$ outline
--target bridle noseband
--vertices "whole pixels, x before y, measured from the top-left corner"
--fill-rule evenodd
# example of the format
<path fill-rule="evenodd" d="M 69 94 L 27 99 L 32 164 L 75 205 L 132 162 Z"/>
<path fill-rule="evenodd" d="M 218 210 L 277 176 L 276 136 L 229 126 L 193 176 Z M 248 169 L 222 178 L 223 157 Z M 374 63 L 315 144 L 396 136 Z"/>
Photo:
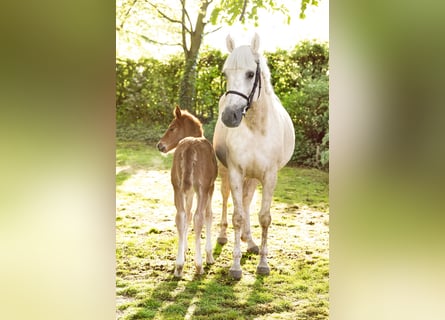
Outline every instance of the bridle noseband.
<path fill-rule="evenodd" d="M 244 94 L 240 92 L 232 90 L 228 90 L 225 94 L 226 95 L 231 94 L 235 94 L 240 96 L 247 100 L 247 104 L 244 110 L 243 111 L 243 115 L 246 115 L 245 114 L 250 107 L 254 93 L 258 85 L 259 88 L 258 93 L 258 98 L 259 98 L 261 91 L 261 77 L 260 73 L 261 73 L 259 61 L 256 62 L 257 65 L 255 75 L 254 83 L 251 91 L 248 97 Z"/>

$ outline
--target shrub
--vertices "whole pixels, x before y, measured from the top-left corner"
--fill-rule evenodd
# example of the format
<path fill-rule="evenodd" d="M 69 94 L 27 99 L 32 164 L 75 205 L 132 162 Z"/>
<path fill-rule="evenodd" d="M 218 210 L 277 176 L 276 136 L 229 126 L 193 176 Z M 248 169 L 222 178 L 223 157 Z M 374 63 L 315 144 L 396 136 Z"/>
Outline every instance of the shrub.
<path fill-rule="evenodd" d="M 273 53 L 265 53 L 271 72 L 271 79 L 275 92 L 289 113 L 294 124 L 296 139 L 296 147 L 291 161 L 298 165 L 327 169 L 329 162 L 329 132 L 328 128 L 329 114 L 329 79 L 328 72 L 329 52 L 327 44 L 308 41 L 300 42 L 292 51 L 277 50 Z M 158 61 L 154 59 L 142 59 L 138 61 L 117 59 L 116 68 L 116 102 L 117 140 L 141 140 L 153 143 L 157 142 L 172 118 L 172 111 L 178 100 L 180 80 L 182 76 L 184 63 L 181 57 L 177 55 L 172 57 L 166 62 Z M 225 90 L 225 80 L 221 73 L 226 56 L 218 50 L 204 50 L 200 55 L 197 67 L 196 89 L 196 106 L 194 110 L 188 110 L 203 122 L 205 135 L 211 142 L 218 113 L 218 100 Z"/>

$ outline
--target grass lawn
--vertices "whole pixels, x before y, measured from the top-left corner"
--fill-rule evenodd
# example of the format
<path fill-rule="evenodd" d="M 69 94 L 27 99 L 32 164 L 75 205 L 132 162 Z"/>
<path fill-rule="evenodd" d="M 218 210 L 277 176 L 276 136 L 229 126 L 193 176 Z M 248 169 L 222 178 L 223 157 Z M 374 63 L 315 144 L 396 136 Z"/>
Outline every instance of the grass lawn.
<path fill-rule="evenodd" d="M 172 155 L 163 156 L 154 147 L 139 143 L 117 143 L 116 166 L 116 197 L 117 201 L 116 224 L 116 275 L 117 319 L 329 319 L 329 254 L 328 249 L 329 231 L 328 174 L 319 170 L 288 167 L 283 168 L 280 172 L 271 210 L 272 220 L 268 238 L 270 276 L 259 276 L 254 273 L 260 256 L 246 253 L 246 245 L 242 243 L 243 256 L 242 260 L 243 276 L 240 281 L 234 281 L 227 275 L 232 261 L 233 239 L 233 228 L 228 229 L 229 242 L 224 246 L 217 245 L 216 240 L 222 204 L 218 178 L 213 199 L 213 235 L 215 265 L 205 267 L 205 273 L 201 276 L 195 276 L 193 263 L 194 245 L 194 233 L 189 231 L 189 243 L 183 279 L 179 280 L 173 277 L 177 248 L 177 237 L 175 223 L 175 208 L 173 202 L 173 190 L 170 183 L 170 168 Z M 251 228 L 254 239 L 259 245 L 261 229 L 255 214 L 259 210 L 262 190 L 258 190 L 252 204 Z M 229 223 L 231 219 L 232 206 L 229 202 Z"/>

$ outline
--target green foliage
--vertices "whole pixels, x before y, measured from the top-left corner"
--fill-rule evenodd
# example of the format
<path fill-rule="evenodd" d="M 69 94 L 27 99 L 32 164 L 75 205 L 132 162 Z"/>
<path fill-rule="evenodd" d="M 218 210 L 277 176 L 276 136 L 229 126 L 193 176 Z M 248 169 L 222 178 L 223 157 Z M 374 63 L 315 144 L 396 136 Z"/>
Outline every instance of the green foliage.
<path fill-rule="evenodd" d="M 299 18 L 302 19 L 304 19 L 306 17 L 305 12 L 307 8 L 308 5 L 318 6 L 318 2 L 320 1 L 314 0 L 302 0 L 301 3 Z"/>
<path fill-rule="evenodd" d="M 292 160 L 297 165 L 327 169 L 329 165 L 329 132 L 328 128 L 329 116 L 329 50 L 327 44 L 310 41 L 300 42 L 292 51 L 279 50 L 273 53 L 265 53 L 271 72 L 271 79 L 275 92 L 291 116 L 295 128 L 296 146 Z M 172 119 L 172 110 L 178 102 L 179 87 L 184 65 L 183 59 L 178 56 L 173 56 L 166 62 L 150 59 L 143 59 L 138 61 L 126 60 L 117 60 L 116 71 L 117 84 L 116 97 L 117 137 L 119 141 L 145 141 L 150 144 L 156 143 Z M 217 50 L 207 49 L 200 54 L 197 66 L 195 105 L 194 110 L 189 110 L 203 122 L 205 135 L 211 142 L 218 113 L 218 100 L 225 90 L 225 80 L 221 72 L 226 56 Z"/>
<path fill-rule="evenodd" d="M 154 125 L 164 124 L 167 117 L 170 117 L 175 103 L 179 85 L 178 79 L 181 77 L 181 71 L 183 67 L 183 63 L 181 58 L 174 56 L 167 63 L 158 61 L 154 59 L 142 59 L 138 61 L 133 61 L 128 59 L 124 60 L 118 59 L 116 65 L 116 116 L 118 124 L 129 124 L 142 123 Z"/>
<path fill-rule="evenodd" d="M 223 54 L 218 50 L 207 50 L 202 53 L 198 62 L 197 70 L 198 74 L 196 81 L 196 89 L 197 93 L 196 98 L 196 106 L 194 113 L 205 123 L 217 118 L 218 114 L 218 104 L 220 96 L 225 92 L 225 79 L 222 75 L 221 71 L 227 55 Z"/>
<path fill-rule="evenodd" d="M 295 128 L 296 146 L 292 160 L 299 165 L 328 169 L 329 141 L 328 137 L 329 117 L 329 50 L 327 44 L 308 41 L 303 41 L 290 52 L 281 50 L 274 53 L 266 54 L 271 70 L 271 80 L 276 93 L 291 116 Z"/>
<path fill-rule="evenodd" d="M 288 9 L 277 1 L 270 0 L 264 1 L 263 0 L 257 1 L 249 1 L 227 0 L 221 0 L 215 7 L 210 16 L 210 22 L 214 25 L 218 23 L 225 23 L 232 25 L 237 19 L 243 23 L 244 23 L 248 20 L 254 21 L 254 25 L 258 27 L 258 10 L 261 9 L 279 12 L 286 16 L 289 24 L 290 20 L 290 14 Z M 309 1 L 311 0 L 303 0 L 303 2 Z"/>
<path fill-rule="evenodd" d="M 210 22 L 214 25 L 221 23 L 226 23 L 231 25 L 238 20 L 244 23 L 248 20 L 253 21 L 255 26 L 259 26 L 258 15 L 258 10 L 266 10 L 282 13 L 286 18 L 287 23 L 290 23 L 291 18 L 291 14 L 285 6 L 278 1 L 270 0 L 243 1 L 233 0 L 221 0 L 214 8 L 210 15 Z M 300 9 L 299 18 L 302 19 L 306 18 L 305 12 L 308 6 L 309 5 L 318 6 L 319 0 L 302 0 Z"/>

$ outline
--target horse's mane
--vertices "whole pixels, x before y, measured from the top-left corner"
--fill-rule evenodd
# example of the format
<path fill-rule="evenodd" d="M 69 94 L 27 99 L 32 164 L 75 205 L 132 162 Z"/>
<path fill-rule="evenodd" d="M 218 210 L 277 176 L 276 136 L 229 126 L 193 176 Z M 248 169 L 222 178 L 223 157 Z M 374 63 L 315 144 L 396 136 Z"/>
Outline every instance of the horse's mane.
<path fill-rule="evenodd" d="M 253 68 L 252 61 L 259 61 L 262 74 L 264 78 L 265 82 L 266 93 L 271 93 L 273 89 L 272 88 L 270 80 L 270 71 L 267 62 L 266 58 L 262 55 L 258 53 L 253 53 L 251 47 L 247 45 L 243 45 L 234 49 L 231 53 L 226 60 L 222 70 L 231 69 L 238 69 Z M 253 55 L 254 60 L 251 59 Z"/>

